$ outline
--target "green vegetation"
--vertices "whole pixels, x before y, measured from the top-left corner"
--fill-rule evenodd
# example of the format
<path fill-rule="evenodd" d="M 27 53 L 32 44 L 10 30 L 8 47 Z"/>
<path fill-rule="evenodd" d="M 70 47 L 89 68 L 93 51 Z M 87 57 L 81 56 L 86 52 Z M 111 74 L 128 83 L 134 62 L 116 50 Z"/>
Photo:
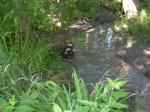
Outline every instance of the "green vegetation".
<path fill-rule="evenodd" d="M 121 0 L 51 0 L 1 0 L 0 7 L 0 112 L 100 112 L 121 112 L 128 107 L 125 100 L 130 96 L 122 87 L 127 81 L 120 79 L 113 80 L 109 79 L 103 84 L 92 85 L 94 92 L 91 96 L 87 90 L 83 80 L 77 78 L 75 71 L 73 74 L 75 88 L 70 87 L 65 77 L 70 74 L 71 68 L 61 57 L 55 50 L 55 45 L 53 41 L 54 33 L 61 32 L 68 30 L 68 26 L 81 19 L 85 19 L 98 20 L 101 16 L 103 12 L 111 12 L 116 16 L 121 15 L 122 10 L 121 5 Z M 124 18 L 116 22 L 120 29 L 121 34 L 126 35 L 126 33 L 132 35 L 134 40 L 142 41 L 144 43 L 150 42 L 150 33 L 149 29 L 150 23 L 150 16 L 149 5 L 142 4 L 140 5 L 139 18 L 137 22 Z M 124 23 L 128 25 L 128 30 L 123 27 Z M 63 86 L 58 84 L 63 83 Z M 131 39 L 130 37 L 125 39 Z"/>
<path fill-rule="evenodd" d="M 127 81 L 120 79 L 115 80 L 107 79 L 106 83 L 92 85 L 94 90 L 93 94 L 89 94 L 87 91 L 86 86 L 83 80 L 79 79 L 78 78 L 76 73 L 74 71 L 73 76 L 75 88 L 73 92 L 72 92 L 70 87 L 68 91 L 64 85 L 62 87 L 51 81 L 43 82 L 38 82 L 37 80 L 33 81 L 27 91 L 22 94 L 23 95 L 17 95 L 19 96 L 13 95 L 8 97 L 8 100 L 6 100 L 2 97 L 0 100 L 0 110 L 3 110 L 3 112 L 100 112 L 98 111 L 105 112 L 122 112 L 122 108 L 123 109 L 127 108 L 127 105 L 123 103 L 129 96 L 129 93 L 122 89 L 121 88 Z M 4 68 L 5 73 L 7 71 L 6 69 L 8 68 Z"/>
<path fill-rule="evenodd" d="M 115 26 L 116 26 L 120 29 L 115 31 L 118 33 L 119 32 L 123 38 L 121 38 L 125 41 L 131 40 L 134 41 L 135 44 L 146 44 L 150 43 L 150 36 L 149 38 L 150 32 L 149 28 L 150 24 L 150 4 L 147 4 L 142 2 L 141 4 L 140 2 L 139 9 L 138 18 L 134 19 L 132 19 L 130 20 L 125 17 L 124 17 L 120 20 L 115 22 Z"/>
<path fill-rule="evenodd" d="M 140 41 L 144 43 L 149 43 L 150 41 L 150 36 L 149 38 L 150 32 L 149 28 L 150 24 L 150 7 L 149 7 L 150 5 L 143 5 L 145 4 L 141 5 L 139 13 L 139 21 L 137 23 L 133 23 L 132 21 L 131 26 L 129 23 L 129 28 L 131 31 L 134 37 Z"/>

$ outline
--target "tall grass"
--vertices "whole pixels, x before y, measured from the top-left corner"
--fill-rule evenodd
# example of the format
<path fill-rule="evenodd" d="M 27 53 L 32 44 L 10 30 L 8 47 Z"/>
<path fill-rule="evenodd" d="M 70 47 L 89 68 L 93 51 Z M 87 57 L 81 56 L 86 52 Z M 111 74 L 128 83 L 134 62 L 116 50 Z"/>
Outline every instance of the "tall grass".
<path fill-rule="evenodd" d="M 65 89 L 67 88 L 63 85 L 58 85 L 55 83 L 51 81 L 43 82 L 37 82 L 36 79 L 24 93 L 23 95 L 18 96 L 12 95 L 7 99 L 6 99 L 2 97 L 0 100 L 0 110 L 3 112 L 123 112 L 124 109 L 128 108 L 127 104 L 126 103 L 126 99 L 130 96 L 129 92 L 126 91 L 121 87 L 124 86 L 127 81 L 126 81 L 122 79 L 118 79 L 114 80 L 108 79 L 105 83 L 101 84 L 96 83 L 95 85 L 92 85 L 93 89 L 93 94 L 90 94 L 87 90 L 86 85 L 82 79 L 78 79 L 76 72 L 74 71 L 72 76 L 73 76 L 75 88 L 72 92 L 70 87 L 70 89 Z"/>
<path fill-rule="evenodd" d="M 0 92 L 8 96 L 14 93 L 14 94 L 19 95 L 23 93 L 31 84 L 35 79 L 40 81 L 45 80 L 51 79 L 57 75 L 61 79 L 59 80 L 63 80 L 63 77 L 65 77 L 67 73 L 70 69 L 69 69 L 67 64 L 61 60 L 59 56 L 53 51 L 52 46 L 53 46 L 50 42 L 46 41 L 37 41 L 35 42 L 28 39 L 24 40 L 26 41 L 19 41 L 16 43 L 10 46 L 5 47 L 1 41 L 0 48 L 1 53 L 0 58 L 0 71 L 1 69 L 0 78 Z"/>
<path fill-rule="evenodd" d="M 2 0 L 0 6 L 1 7 L 0 14 L 0 53 L 1 51 L 0 58 L 0 71 L 1 69 L 0 78 L 0 93 L 4 94 L 5 98 L 11 96 L 12 94 L 19 95 L 23 94 L 27 90 L 34 80 L 46 80 L 51 79 L 55 76 L 62 77 L 58 80 L 62 80 L 66 73 L 68 65 L 60 59 L 60 58 L 54 51 L 52 47 L 53 45 L 51 41 L 51 37 L 50 35 L 53 28 L 52 18 L 48 17 L 49 12 L 47 10 L 45 4 L 46 1 L 40 0 L 31 0 L 33 1 L 27 0 L 28 1 L 20 0 L 21 1 L 15 0 L 7 0 L 9 1 Z M 45 36 L 41 36 L 41 34 L 45 34 Z M 49 4 L 50 8 L 52 4 Z"/>

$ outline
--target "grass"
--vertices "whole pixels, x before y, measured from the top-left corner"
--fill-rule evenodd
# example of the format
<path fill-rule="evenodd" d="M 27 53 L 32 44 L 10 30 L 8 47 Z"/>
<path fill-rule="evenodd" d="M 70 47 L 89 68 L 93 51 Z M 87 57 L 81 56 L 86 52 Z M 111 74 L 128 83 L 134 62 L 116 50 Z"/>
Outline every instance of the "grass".
<path fill-rule="evenodd" d="M 66 75 L 64 74 L 68 74 L 70 70 L 68 64 L 62 61 L 60 57 L 54 52 L 52 48 L 53 44 L 47 41 L 37 41 L 35 42 L 27 38 L 25 39 L 27 40 L 21 41 L 14 40 L 18 42 L 16 42 L 10 46 L 5 47 L 3 43 L 5 42 L 1 42 L 0 47 L 1 54 L 0 57 L 0 66 L 1 70 L 0 81 L 1 79 L 0 88 L 0 92 L 6 95 L 7 96 L 14 94 L 19 95 L 26 91 L 27 89 L 33 81 L 35 79 L 40 80 L 38 81 L 50 80 L 54 79 L 55 81 L 59 79 L 57 79 L 52 78 L 57 76 L 62 83 L 64 78 Z"/>
<path fill-rule="evenodd" d="M 93 95 L 88 92 L 87 93 L 86 85 L 82 79 L 78 79 L 76 72 L 74 71 L 72 75 L 73 76 L 75 88 L 72 92 L 70 87 L 70 89 L 65 89 L 67 88 L 63 85 L 58 85 L 55 83 L 51 81 L 41 82 L 36 81 L 38 80 L 34 80 L 30 85 L 28 89 L 21 95 L 12 95 L 7 98 L 1 97 L 0 102 L 0 110 L 4 110 L 1 112 L 123 112 L 124 109 L 128 108 L 127 103 L 125 102 L 128 97 L 130 97 L 131 94 L 122 88 L 127 82 L 127 81 L 122 79 L 118 79 L 114 80 L 108 79 L 105 83 L 101 84 L 96 83 L 95 85 L 92 85 L 93 89 Z"/>

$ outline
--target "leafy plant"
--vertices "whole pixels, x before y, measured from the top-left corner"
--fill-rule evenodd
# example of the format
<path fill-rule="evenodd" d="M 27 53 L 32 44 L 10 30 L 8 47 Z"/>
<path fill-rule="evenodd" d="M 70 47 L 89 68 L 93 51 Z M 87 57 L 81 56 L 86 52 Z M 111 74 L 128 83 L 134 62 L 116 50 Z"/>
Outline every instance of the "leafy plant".
<path fill-rule="evenodd" d="M 121 88 L 127 81 L 120 79 L 112 80 L 108 78 L 106 82 L 102 84 L 100 84 L 96 83 L 96 86 L 92 85 L 93 87 L 93 94 L 91 94 L 87 91 L 86 86 L 83 80 L 82 79 L 78 79 L 76 72 L 74 70 L 73 76 L 75 87 L 74 91 L 68 90 L 67 90 L 65 86 L 60 86 L 51 81 L 45 82 L 38 82 L 34 83 L 30 89 L 29 88 L 28 92 L 23 95 L 18 97 L 12 96 L 7 103 L 4 99 L 0 100 L 1 104 L 0 105 L 0 109 L 5 110 L 4 112 L 13 112 L 11 111 L 20 112 L 27 112 L 25 111 L 31 112 L 35 111 L 46 112 L 50 112 L 48 111 L 55 112 L 100 112 L 98 111 L 105 112 L 123 112 L 124 108 L 128 108 L 127 104 L 124 102 L 127 98 L 131 96 L 128 92 Z"/>

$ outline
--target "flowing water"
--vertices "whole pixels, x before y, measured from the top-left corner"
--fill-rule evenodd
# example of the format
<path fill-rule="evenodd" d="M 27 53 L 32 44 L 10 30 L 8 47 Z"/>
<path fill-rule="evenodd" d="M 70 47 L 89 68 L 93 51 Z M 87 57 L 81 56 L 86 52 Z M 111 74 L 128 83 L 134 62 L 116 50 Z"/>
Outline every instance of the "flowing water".
<path fill-rule="evenodd" d="M 82 77 L 86 83 L 94 83 L 98 82 L 103 75 L 107 72 L 106 76 L 110 76 L 113 75 L 112 68 L 117 64 L 117 60 L 114 56 L 113 54 L 114 48 L 112 44 L 113 33 L 111 27 L 104 27 L 100 26 L 96 28 L 98 29 L 93 29 L 93 30 L 82 33 L 77 33 L 71 34 L 75 36 L 73 36 L 73 41 L 75 45 L 75 58 L 72 60 L 71 60 L 80 77 Z"/>
<path fill-rule="evenodd" d="M 99 81 L 99 80 L 103 78 L 108 77 L 114 78 L 119 75 L 120 71 L 120 68 L 128 71 L 123 71 L 123 73 L 126 73 L 129 80 L 129 86 L 131 86 L 131 90 L 136 94 L 136 99 L 132 100 L 131 102 L 133 109 L 137 103 L 138 105 L 139 103 L 139 107 L 147 111 L 138 111 L 141 112 L 150 112 L 150 105 L 149 107 L 150 98 L 147 97 L 149 94 L 150 96 L 150 91 L 148 93 L 147 90 L 150 90 L 150 86 L 150 81 L 143 76 L 143 74 L 141 74 L 133 68 L 127 64 L 127 67 L 124 68 L 120 59 L 116 58 L 114 55 L 114 51 L 116 51 L 115 47 L 113 44 L 113 39 L 115 36 L 113 33 L 111 26 L 107 25 L 103 25 L 105 26 L 99 26 L 95 29 L 88 30 L 84 32 L 71 32 L 70 34 L 71 39 L 74 43 L 75 47 L 75 56 L 73 59 L 69 60 L 71 63 L 75 68 L 80 78 L 81 77 L 87 83 L 95 83 Z M 145 96 L 141 97 L 144 94 L 148 95 L 146 97 Z M 131 112 L 133 111 L 129 111 L 127 112 Z"/>

